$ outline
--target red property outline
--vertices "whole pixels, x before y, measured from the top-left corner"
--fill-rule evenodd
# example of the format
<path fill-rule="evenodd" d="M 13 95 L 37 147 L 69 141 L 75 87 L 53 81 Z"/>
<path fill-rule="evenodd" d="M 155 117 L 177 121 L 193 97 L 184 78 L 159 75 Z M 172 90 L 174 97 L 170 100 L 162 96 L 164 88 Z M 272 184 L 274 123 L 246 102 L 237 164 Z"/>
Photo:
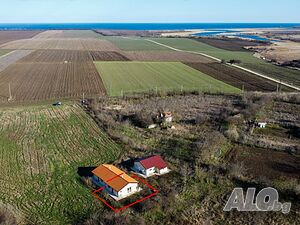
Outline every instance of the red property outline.
<path fill-rule="evenodd" d="M 131 175 L 131 177 L 140 181 L 140 182 L 144 184 L 152 190 L 153 190 L 153 193 L 132 203 L 129 204 L 117 209 L 115 208 L 102 198 L 96 194 L 104 190 L 104 187 L 102 187 L 92 192 L 92 195 L 102 202 L 111 209 L 115 212 L 120 212 L 138 203 L 145 201 L 145 200 L 150 198 L 158 194 L 159 191 L 152 186 L 143 179 L 138 176 L 134 174 L 135 175 Z M 124 173 L 122 173 L 106 181 L 106 183 L 107 183 L 118 177 L 122 175 Z"/>

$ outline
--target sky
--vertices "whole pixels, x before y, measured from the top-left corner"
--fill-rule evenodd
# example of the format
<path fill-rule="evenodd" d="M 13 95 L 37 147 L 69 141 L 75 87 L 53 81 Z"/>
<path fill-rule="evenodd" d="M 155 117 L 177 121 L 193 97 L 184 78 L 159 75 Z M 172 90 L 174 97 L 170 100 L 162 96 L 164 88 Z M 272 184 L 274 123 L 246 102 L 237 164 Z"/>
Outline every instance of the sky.
<path fill-rule="evenodd" d="M 64 23 L 93 22 L 106 23 L 111 22 L 115 23 L 130 22 L 136 23 L 151 22 L 160 23 L 167 22 L 226 22 L 230 23 L 235 22 L 265 22 L 300 23 L 300 0 L 233 0 L 196 0 L 0 0 L 0 23 Z"/>

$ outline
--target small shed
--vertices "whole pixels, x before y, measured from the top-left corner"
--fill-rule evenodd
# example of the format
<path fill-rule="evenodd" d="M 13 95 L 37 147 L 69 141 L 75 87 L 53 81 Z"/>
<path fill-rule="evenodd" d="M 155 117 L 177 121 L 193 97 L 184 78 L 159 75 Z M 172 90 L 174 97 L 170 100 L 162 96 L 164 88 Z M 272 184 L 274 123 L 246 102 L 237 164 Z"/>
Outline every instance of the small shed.
<path fill-rule="evenodd" d="M 173 121 L 173 116 L 171 112 L 162 112 L 164 113 L 159 113 L 157 116 L 158 122 L 161 123 L 165 123 L 163 122 L 170 123 Z"/>

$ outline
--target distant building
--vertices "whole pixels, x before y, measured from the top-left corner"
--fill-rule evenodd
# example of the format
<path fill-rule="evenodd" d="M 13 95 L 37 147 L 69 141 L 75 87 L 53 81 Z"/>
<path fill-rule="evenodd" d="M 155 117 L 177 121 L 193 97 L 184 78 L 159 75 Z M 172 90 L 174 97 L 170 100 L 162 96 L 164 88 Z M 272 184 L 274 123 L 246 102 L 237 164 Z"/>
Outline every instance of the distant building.
<path fill-rule="evenodd" d="M 171 112 L 167 112 L 163 113 L 163 114 L 165 122 L 169 122 L 169 123 L 173 121 L 173 117 Z"/>
<path fill-rule="evenodd" d="M 170 171 L 166 162 L 159 156 L 150 156 L 152 157 L 143 158 L 135 161 L 132 169 L 136 172 L 144 176 L 145 177 L 149 177 L 155 175 L 160 175 L 168 173 Z"/>
<path fill-rule="evenodd" d="M 103 164 L 92 171 L 93 175 L 92 179 L 95 184 L 100 187 L 104 187 L 104 190 L 112 197 L 116 200 L 119 200 L 127 197 L 141 190 L 141 188 L 139 188 L 138 182 L 123 171 L 112 165 L 104 164 Z"/>
<path fill-rule="evenodd" d="M 267 124 L 267 122 L 257 122 L 257 127 L 262 128 L 266 128 Z"/>

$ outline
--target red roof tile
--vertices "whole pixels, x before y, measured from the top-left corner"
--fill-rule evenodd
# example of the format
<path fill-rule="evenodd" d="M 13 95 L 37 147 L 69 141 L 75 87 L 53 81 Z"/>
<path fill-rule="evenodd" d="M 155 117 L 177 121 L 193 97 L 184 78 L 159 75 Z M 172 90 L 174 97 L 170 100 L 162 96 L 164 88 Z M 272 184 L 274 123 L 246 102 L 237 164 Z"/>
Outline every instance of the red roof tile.
<path fill-rule="evenodd" d="M 159 169 L 162 169 L 167 167 L 167 163 L 159 156 L 152 156 L 147 158 L 146 158 L 139 160 L 139 161 L 145 169 L 149 169 L 150 168 L 155 167 Z"/>

